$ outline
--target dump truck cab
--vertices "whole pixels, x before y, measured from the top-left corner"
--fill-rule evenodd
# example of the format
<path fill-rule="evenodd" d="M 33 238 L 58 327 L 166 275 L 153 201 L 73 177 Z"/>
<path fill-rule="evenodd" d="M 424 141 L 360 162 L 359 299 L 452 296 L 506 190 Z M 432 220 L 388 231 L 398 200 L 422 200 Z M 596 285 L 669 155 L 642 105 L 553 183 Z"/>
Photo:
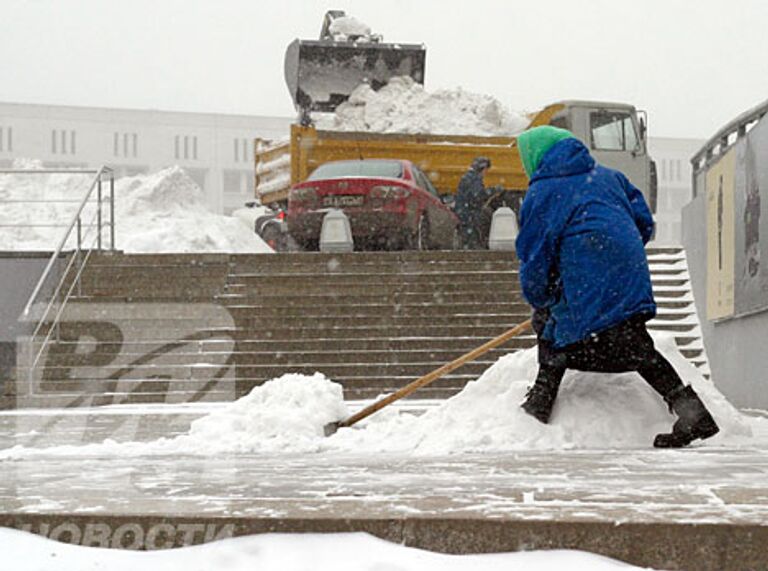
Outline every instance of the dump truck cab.
<path fill-rule="evenodd" d="M 548 106 L 536 115 L 532 122 L 532 126 L 547 124 L 567 129 L 588 146 L 592 155 L 600 164 L 623 172 L 635 186 L 641 189 L 652 211 L 656 212 L 657 188 L 654 164 L 649 155 L 646 137 L 647 129 L 645 113 L 628 104 L 577 100 L 567 100 Z"/>

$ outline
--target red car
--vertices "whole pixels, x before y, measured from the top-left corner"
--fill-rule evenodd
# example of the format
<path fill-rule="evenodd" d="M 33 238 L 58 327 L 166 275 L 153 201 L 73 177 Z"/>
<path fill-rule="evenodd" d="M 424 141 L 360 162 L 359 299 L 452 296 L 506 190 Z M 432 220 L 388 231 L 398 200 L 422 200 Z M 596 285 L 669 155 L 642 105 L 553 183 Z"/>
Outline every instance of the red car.
<path fill-rule="evenodd" d="M 294 185 L 289 192 L 287 219 L 289 234 L 306 249 L 317 250 L 323 218 L 332 207 L 343 210 L 349 219 L 353 238 L 357 247 L 396 249 L 457 249 L 459 245 L 458 218 L 442 200 L 427 176 L 409 160 L 364 159 L 358 160 L 329 162 L 318 167 L 305 182 Z"/>

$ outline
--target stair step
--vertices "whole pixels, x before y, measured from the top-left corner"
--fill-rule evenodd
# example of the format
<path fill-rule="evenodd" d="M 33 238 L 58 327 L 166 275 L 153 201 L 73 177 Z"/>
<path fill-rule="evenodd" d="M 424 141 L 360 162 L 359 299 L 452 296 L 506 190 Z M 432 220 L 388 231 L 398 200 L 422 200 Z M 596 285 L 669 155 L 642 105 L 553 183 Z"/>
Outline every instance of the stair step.
<path fill-rule="evenodd" d="M 269 338 L 263 338 L 240 340 L 233 344 L 230 338 L 218 340 L 214 338 L 191 342 L 180 346 L 173 352 L 180 357 L 186 356 L 197 359 L 222 355 L 236 355 L 240 353 L 319 352 L 324 351 L 335 352 L 347 350 L 352 351 L 401 351 L 410 350 L 423 351 L 472 349 L 490 340 L 489 336 L 447 338 L 443 337 L 415 337 L 397 338 L 385 336 L 363 339 L 358 337 L 330 339 L 326 338 L 289 340 L 273 340 Z M 92 340 L 85 339 L 78 341 L 65 341 L 57 344 L 64 354 L 81 353 L 84 359 L 101 355 L 119 355 L 128 359 L 132 356 L 140 357 L 155 351 L 161 346 L 173 344 L 174 340 L 161 340 L 156 342 L 140 341 L 110 342 L 98 343 Z M 502 346 L 508 348 L 531 347 L 535 342 L 535 338 L 530 335 L 514 337 Z"/>
<path fill-rule="evenodd" d="M 59 342 L 48 347 L 42 379 L 31 385 L 38 394 L 26 394 L 28 382 L 6 387 L 0 405 L 16 401 L 18 406 L 75 406 L 132 402 L 136 403 L 232 400 L 268 380 L 289 372 L 309 374 L 319 371 L 343 385 L 346 398 L 370 399 L 400 387 L 479 346 L 531 316 L 520 290 L 517 259 L 512 252 L 459 251 L 451 252 L 408 252 L 252 254 L 99 254 L 91 257 L 77 295 L 67 308 Z M 673 333 L 686 359 L 707 370 L 684 252 L 679 248 L 647 248 L 658 312 L 649 329 Z M 536 345 L 535 335 L 529 331 L 419 391 L 419 398 L 445 398 L 454 394 L 507 353 Z"/>

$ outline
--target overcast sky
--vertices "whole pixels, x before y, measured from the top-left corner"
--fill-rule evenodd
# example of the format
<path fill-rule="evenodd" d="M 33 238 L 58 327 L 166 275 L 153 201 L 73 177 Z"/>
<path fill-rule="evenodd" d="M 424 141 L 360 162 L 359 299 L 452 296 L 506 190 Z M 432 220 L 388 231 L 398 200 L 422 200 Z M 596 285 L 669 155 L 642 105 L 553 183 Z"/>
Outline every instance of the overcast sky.
<path fill-rule="evenodd" d="M 426 89 L 458 88 L 491 95 L 517 110 L 534 110 L 554 101 L 572 98 L 630 102 L 648 112 L 651 135 L 706 138 L 741 112 L 768 99 L 768 0 L 537 0 L 525 2 L 513 0 L 0 0 L 0 101 L 13 102 L 289 116 L 295 115 L 283 76 L 284 48 L 295 38 L 316 39 L 326 9 L 343 9 L 383 35 L 385 41 L 426 44 Z"/>

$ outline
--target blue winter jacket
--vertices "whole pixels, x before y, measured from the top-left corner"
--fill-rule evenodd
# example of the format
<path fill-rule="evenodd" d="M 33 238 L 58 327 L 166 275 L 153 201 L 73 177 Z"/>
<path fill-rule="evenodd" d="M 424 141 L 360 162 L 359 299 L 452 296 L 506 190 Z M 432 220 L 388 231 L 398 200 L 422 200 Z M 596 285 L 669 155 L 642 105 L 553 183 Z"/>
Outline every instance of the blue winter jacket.
<path fill-rule="evenodd" d="M 652 215 L 640 191 L 620 172 L 597 165 L 585 145 L 573 137 L 555 143 L 542 157 L 531 178 L 529 188 L 521 207 L 519 234 L 516 241 L 516 250 L 521 263 L 520 278 L 524 296 L 534 308 L 548 308 L 551 314 L 541 336 L 559 348 L 577 342 L 639 314 L 652 318 L 656 312 L 647 260 L 644 247 L 653 233 Z"/>

